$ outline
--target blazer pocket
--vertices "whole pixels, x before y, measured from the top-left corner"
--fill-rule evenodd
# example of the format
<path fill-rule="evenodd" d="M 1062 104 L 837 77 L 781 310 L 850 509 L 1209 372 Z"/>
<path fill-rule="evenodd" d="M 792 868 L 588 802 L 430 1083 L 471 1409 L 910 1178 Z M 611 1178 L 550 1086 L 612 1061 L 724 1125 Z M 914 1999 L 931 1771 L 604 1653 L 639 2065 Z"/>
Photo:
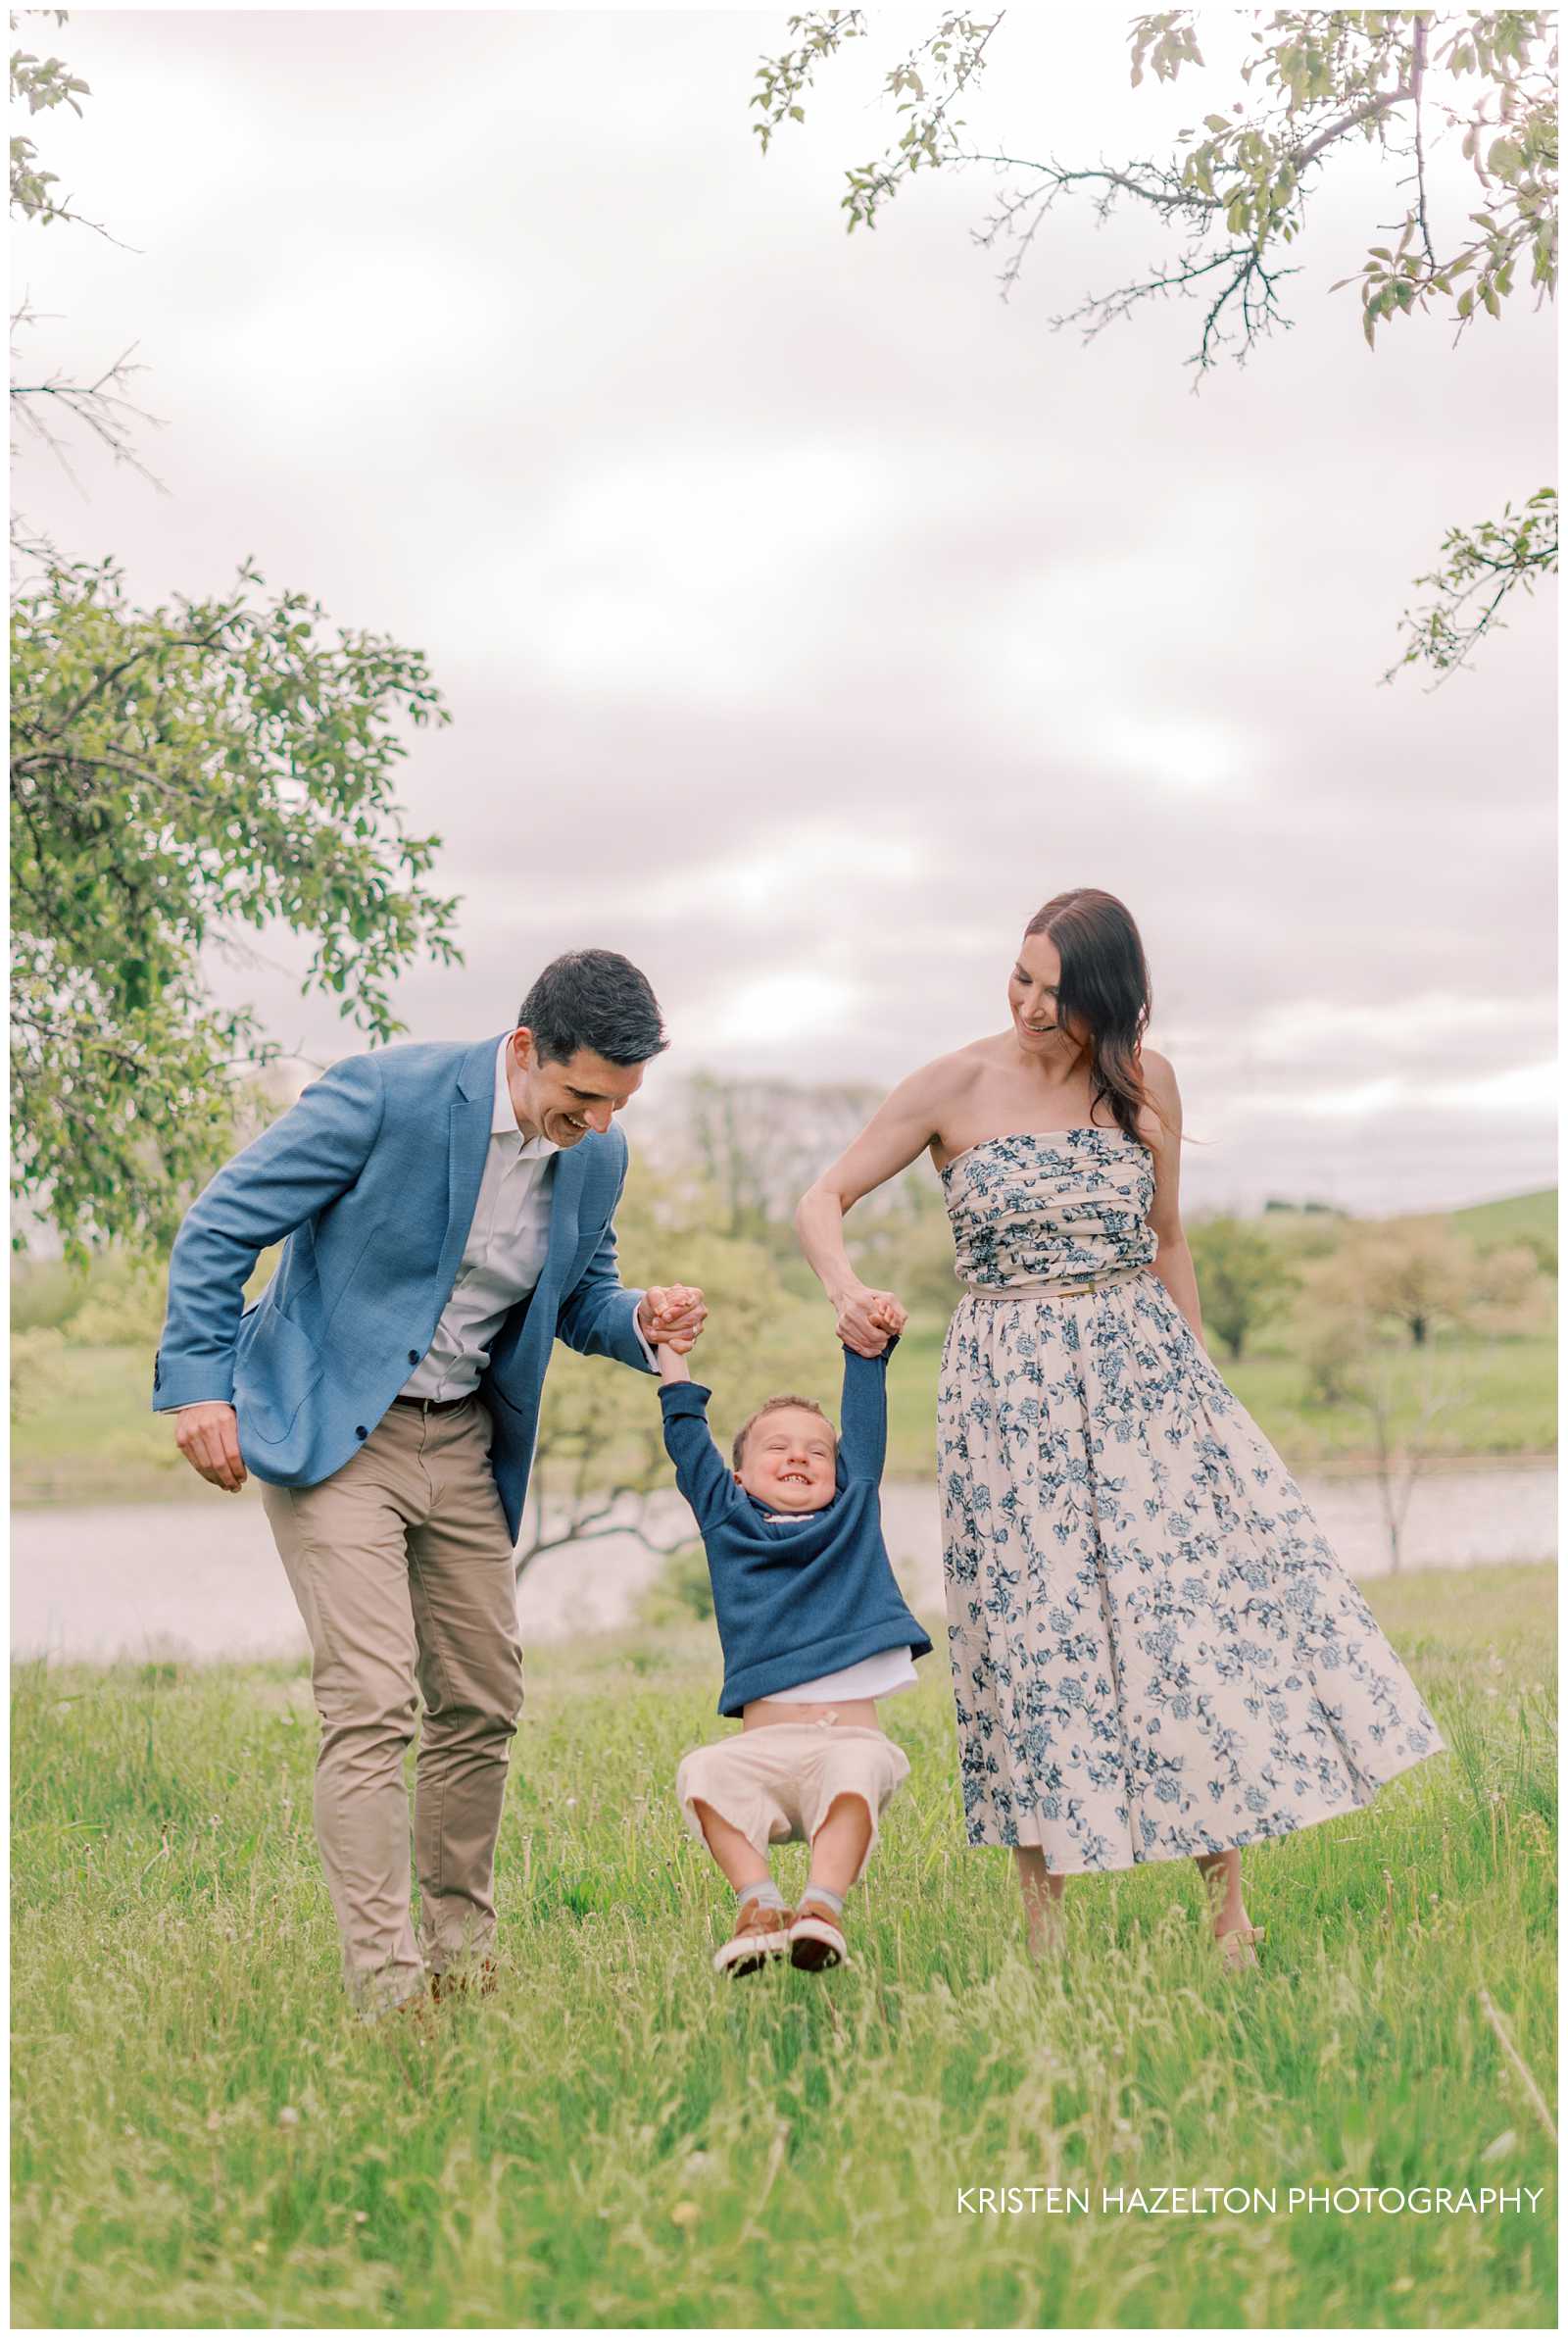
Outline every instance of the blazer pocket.
<path fill-rule="evenodd" d="M 322 1376 L 323 1359 L 303 1330 L 277 1307 L 258 1311 L 253 1334 L 236 1368 L 236 1410 L 242 1414 L 245 1430 L 260 1443 L 278 1444 L 287 1438 L 302 1407 Z"/>

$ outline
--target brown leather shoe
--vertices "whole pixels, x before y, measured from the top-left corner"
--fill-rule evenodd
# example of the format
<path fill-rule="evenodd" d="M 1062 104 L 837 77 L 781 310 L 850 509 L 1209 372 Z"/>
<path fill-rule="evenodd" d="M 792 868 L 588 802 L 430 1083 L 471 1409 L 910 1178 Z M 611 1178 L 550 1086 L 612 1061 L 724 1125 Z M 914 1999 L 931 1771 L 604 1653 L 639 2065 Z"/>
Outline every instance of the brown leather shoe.
<path fill-rule="evenodd" d="M 444 1973 L 431 1973 L 429 1983 L 430 1998 L 438 2004 L 445 1998 L 471 1997 L 488 1997 L 494 1993 L 498 1985 L 498 1970 L 494 1959 L 486 1957 L 468 1965 L 455 1967 Z"/>
<path fill-rule="evenodd" d="M 715 1970 L 735 1976 L 752 1972 L 789 1950 L 793 1911 L 746 1902 L 739 1913 L 734 1933 L 712 1958 Z"/>
<path fill-rule="evenodd" d="M 840 1920 L 827 1906 L 808 1894 L 795 1917 L 789 1940 L 791 1963 L 795 1967 L 808 1970 L 819 1970 L 848 1962 L 847 1947 Z"/>
<path fill-rule="evenodd" d="M 365 2019 L 377 2036 L 388 2039 L 416 2038 L 422 2043 L 433 2042 L 436 2032 L 430 1996 L 427 1991 L 421 1990 Z"/>

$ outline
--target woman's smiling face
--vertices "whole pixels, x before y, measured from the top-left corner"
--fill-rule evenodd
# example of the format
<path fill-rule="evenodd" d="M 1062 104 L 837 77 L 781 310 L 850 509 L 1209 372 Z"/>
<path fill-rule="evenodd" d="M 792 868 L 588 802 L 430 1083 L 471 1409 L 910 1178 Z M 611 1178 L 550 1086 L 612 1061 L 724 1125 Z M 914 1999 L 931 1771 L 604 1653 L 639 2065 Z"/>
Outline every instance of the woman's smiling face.
<path fill-rule="evenodd" d="M 1059 1020 L 1058 992 L 1061 970 L 1059 954 L 1047 934 L 1026 935 L 1009 977 L 1008 998 L 1015 1031 L 1021 1045 L 1033 1056 L 1048 1050 L 1060 1032 L 1067 1028 Z"/>

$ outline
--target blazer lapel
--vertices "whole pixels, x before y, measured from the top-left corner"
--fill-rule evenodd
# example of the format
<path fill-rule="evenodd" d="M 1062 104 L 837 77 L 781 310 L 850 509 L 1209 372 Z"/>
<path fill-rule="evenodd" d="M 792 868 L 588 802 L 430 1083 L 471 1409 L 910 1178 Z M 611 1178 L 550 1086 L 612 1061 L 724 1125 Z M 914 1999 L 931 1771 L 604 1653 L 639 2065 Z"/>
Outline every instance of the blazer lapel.
<path fill-rule="evenodd" d="M 581 1203 L 587 1169 L 587 1140 L 579 1140 L 578 1144 L 557 1157 L 547 1258 L 541 1280 L 558 1286 L 576 1248 Z"/>
<path fill-rule="evenodd" d="M 468 1052 L 459 1076 L 459 1094 L 450 1107 L 448 1141 L 448 1221 L 436 1276 L 443 1307 L 453 1288 L 474 1216 L 488 1151 L 494 1096 L 494 1065 L 500 1034 Z"/>

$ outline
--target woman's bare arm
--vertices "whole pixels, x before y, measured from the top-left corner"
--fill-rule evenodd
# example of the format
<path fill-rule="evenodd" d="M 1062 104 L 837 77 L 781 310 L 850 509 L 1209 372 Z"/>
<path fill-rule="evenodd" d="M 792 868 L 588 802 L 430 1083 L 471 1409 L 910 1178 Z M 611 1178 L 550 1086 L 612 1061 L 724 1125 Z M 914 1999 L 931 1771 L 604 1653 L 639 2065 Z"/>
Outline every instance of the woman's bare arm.
<path fill-rule="evenodd" d="M 1165 1057 L 1147 1049 L 1143 1052 L 1142 1067 L 1146 1088 L 1161 1119 L 1150 1115 L 1145 1125 L 1152 1141 L 1155 1167 L 1155 1191 L 1148 1221 L 1159 1240 L 1154 1269 L 1201 1344 L 1203 1335 L 1196 1273 L 1182 1221 L 1179 1197 L 1182 1108 L 1174 1070 Z"/>
<path fill-rule="evenodd" d="M 903 1330 L 906 1315 L 893 1293 L 872 1290 L 855 1272 L 844 1243 L 844 1218 L 856 1202 L 906 1169 L 939 1136 L 941 1114 L 953 1086 L 952 1059 L 941 1059 L 901 1081 L 844 1154 L 808 1189 L 795 1214 L 795 1227 L 807 1258 L 835 1308 L 839 1340 L 862 1357 L 880 1355 L 891 1332 Z"/>

